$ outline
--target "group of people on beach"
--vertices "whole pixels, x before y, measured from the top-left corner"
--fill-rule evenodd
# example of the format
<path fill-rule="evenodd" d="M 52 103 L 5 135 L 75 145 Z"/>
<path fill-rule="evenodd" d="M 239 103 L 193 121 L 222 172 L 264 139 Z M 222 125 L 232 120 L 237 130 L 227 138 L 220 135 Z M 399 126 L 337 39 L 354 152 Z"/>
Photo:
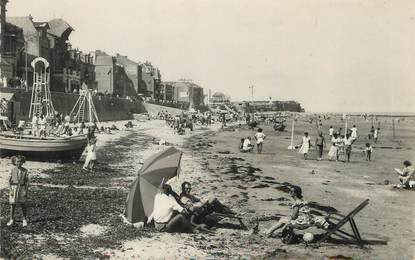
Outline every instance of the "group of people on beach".
<path fill-rule="evenodd" d="M 259 154 L 263 153 L 262 152 L 264 140 L 265 140 L 266 136 L 263 132 L 263 129 L 258 127 L 257 132 L 254 136 L 255 142 L 256 140 L 257 152 Z M 241 141 L 239 147 L 240 152 L 250 152 L 253 150 L 254 146 L 251 142 L 251 136 L 249 136 L 245 138 L 241 138 Z"/>
<path fill-rule="evenodd" d="M 155 197 L 153 211 L 149 217 L 148 216 L 147 224 L 154 224 L 157 231 L 172 232 L 180 232 L 189 233 L 201 231 L 209 231 L 214 226 L 215 220 L 209 216 L 213 213 L 219 213 L 232 215 L 236 215 L 231 209 L 223 204 L 216 198 L 212 198 L 208 200 L 202 200 L 191 193 L 192 187 L 189 182 L 183 182 L 181 186 L 182 189 L 180 195 L 173 191 L 171 186 L 165 183 L 161 184 L 160 191 Z"/>
<path fill-rule="evenodd" d="M 330 140 L 331 145 L 328 152 L 327 156 L 330 161 L 334 160 L 337 161 L 341 160 L 345 162 L 350 162 L 352 147 L 355 142 L 358 138 L 358 131 L 356 125 L 353 125 L 353 127 L 345 130 L 345 134 L 342 134 L 342 127 L 336 133 L 331 125 L 329 128 L 328 133 Z M 320 126 L 317 131 L 317 136 L 315 140 L 315 146 L 317 150 L 318 154 L 317 160 L 322 160 L 323 158 L 324 148 L 327 147 L 327 143 Z M 299 153 L 303 154 L 305 160 L 308 158 L 309 151 L 312 146 L 310 137 L 308 132 L 305 132 L 300 145 L 296 147 L 300 147 Z M 366 142 L 364 150 L 365 156 L 367 161 L 370 161 L 372 157 L 373 149 L 372 145 L 368 142 Z M 377 142 L 378 135 L 376 135 L 376 140 Z"/>

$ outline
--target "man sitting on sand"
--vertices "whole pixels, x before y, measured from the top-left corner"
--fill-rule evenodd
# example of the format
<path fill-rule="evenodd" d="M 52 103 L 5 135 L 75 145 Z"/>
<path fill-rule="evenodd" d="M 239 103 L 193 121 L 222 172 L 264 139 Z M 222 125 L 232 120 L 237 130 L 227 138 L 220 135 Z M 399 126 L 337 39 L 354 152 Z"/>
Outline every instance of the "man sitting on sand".
<path fill-rule="evenodd" d="M 412 165 L 410 161 L 406 160 L 403 163 L 404 167 L 402 170 L 396 169 L 394 170 L 399 174 L 399 178 L 400 184 L 397 185 L 398 188 L 414 188 L 415 186 L 415 169 Z"/>
<path fill-rule="evenodd" d="M 210 214 L 215 212 L 225 214 L 235 215 L 235 213 L 228 207 L 223 204 L 216 198 L 212 198 L 208 200 L 203 202 L 202 200 L 191 194 L 192 188 L 190 182 L 183 182 L 181 186 L 182 186 L 182 191 L 179 197 L 181 205 L 188 210 L 191 214 L 190 221 L 195 228 L 202 230 L 207 230 L 208 224 L 212 225 L 215 221 L 207 217 Z"/>
<path fill-rule="evenodd" d="M 179 205 L 174 196 L 172 195 L 173 193 L 171 186 L 167 184 L 163 184 L 161 188 L 159 193 L 155 195 L 154 202 L 154 208 L 152 213 L 148 219 L 147 223 L 149 224 L 154 220 L 155 227 L 158 231 L 173 232 L 178 232 L 189 233 L 193 232 L 193 228 L 187 217 L 181 213 L 186 213 L 186 209 Z"/>

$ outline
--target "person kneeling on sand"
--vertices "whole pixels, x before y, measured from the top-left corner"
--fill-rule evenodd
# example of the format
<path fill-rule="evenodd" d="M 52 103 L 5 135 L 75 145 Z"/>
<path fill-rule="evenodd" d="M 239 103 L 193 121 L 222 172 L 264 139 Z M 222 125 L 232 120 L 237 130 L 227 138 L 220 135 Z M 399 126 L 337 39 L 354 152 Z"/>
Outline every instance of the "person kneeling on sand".
<path fill-rule="evenodd" d="M 303 200 L 302 191 L 300 187 L 296 186 L 292 186 L 290 189 L 290 194 L 294 200 L 292 207 L 293 211 L 290 218 L 285 217 L 281 218 L 277 223 L 277 224 L 273 226 L 266 232 L 267 236 L 272 237 L 273 233 L 279 229 L 283 231 L 287 228 L 291 227 L 303 229 L 313 226 L 328 228 L 330 224 L 326 221 L 325 217 L 312 215 L 307 201 Z"/>
<path fill-rule="evenodd" d="M 242 148 L 241 152 L 251 152 L 254 146 L 251 143 L 251 137 L 246 137 L 248 138 L 245 138 Z"/>
<path fill-rule="evenodd" d="M 193 228 L 190 222 L 186 216 L 187 210 L 178 203 L 173 195 L 173 191 L 170 185 L 166 184 L 162 184 L 160 191 L 154 198 L 154 208 L 152 213 L 148 219 L 147 224 L 149 224 L 154 220 L 155 227 L 158 231 L 173 232 L 178 232 L 189 233 L 193 232 Z"/>
<path fill-rule="evenodd" d="M 399 175 L 399 179 L 400 183 L 395 187 L 402 188 L 414 188 L 415 186 L 415 169 L 412 165 L 410 161 L 406 160 L 403 162 L 404 168 L 401 170 L 396 168 L 395 170 Z"/>

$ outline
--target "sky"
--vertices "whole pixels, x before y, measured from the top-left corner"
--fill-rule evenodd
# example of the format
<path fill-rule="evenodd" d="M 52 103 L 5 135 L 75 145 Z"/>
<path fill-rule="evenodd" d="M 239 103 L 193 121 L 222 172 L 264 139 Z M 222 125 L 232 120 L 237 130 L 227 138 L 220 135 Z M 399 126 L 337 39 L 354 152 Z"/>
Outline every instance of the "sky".
<path fill-rule="evenodd" d="M 119 53 L 137 61 L 150 61 L 161 70 L 162 80 L 169 81 L 183 78 L 191 79 L 206 90 L 219 91 L 231 96 L 232 100 L 251 100 L 251 85 L 254 100 L 297 100 L 309 112 L 415 112 L 415 0 L 312 0 L 137 0 L 9 0 L 7 16 L 25 16 L 31 14 L 35 21 L 45 21 L 55 18 L 64 18 L 75 30 L 70 37 L 71 44 L 85 52 L 101 49 L 112 55 Z"/>

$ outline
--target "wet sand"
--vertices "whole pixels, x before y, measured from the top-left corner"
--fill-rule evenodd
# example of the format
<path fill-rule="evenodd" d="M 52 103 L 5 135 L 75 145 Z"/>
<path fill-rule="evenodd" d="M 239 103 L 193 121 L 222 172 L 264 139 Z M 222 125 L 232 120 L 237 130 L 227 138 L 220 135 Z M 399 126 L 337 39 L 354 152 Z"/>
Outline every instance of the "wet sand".
<path fill-rule="evenodd" d="M 17 226 L 10 228 L 5 226 L 8 216 L 7 193 L 7 159 L 1 159 L 1 193 L 2 252 L 7 255 L 22 256 L 91 258 L 95 257 L 119 259 L 162 257 L 166 249 L 169 256 L 182 259 L 195 256 L 203 258 L 212 255 L 222 258 L 244 256 L 254 258 L 310 259 L 341 255 L 357 257 L 361 259 L 411 259 L 414 255 L 413 206 L 414 192 L 393 190 L 390 185 L 384 185 L 384 180 L 397 181 L 392 168 L 401 167 L 402 160 L 414 158 L 413 148 L 415 135 L 413 125 L 401 122 L 397 128 L 396 140 L 392 140 L 391 125 L 382 121 L 380 141 L 375 149 L 372 162 L 365 162 L 359 150 L 365 142 L 363 135 L 355 145 L 351 163 L 316 161 L 313 149 L 309 160 L 305 161 L 297 151 L 288 151 L 290 132 L 276 132 L 268 126 L 263 126 L 266 137 L 263 154 L 251 153 L 239 153 L 238 148 L 240 138 L 254 135 L 254 131 L 247 129 L 232 131 L 220 130 L 218 124 L 209 129 L 199 127 L 194 133 L 181 136 L 177 135 L 161 121 L 140 122 L 131 130 L 116 131 L 114 135 L 98 135 L 98 163 L 96 171 L 86 174 L 80 172 L 81 165 L 40 163 L 29 162 L 25 165 L 31 172 L 30 222 L 28 228 Z M 307 247 L 303 244 L 285 245 L 277 238 L 265 238 L 240 229 L 236 221 L 225 220 L 215 234 L 163 234 L 147 228 L 141 229 L 123 224 L 119 215 L 123 210 L 128 189 L 145 157 L 165 147 L 151 143 L 153 137 L 161 138 L 183 150 L 182 169 L 179 179 L 172 179 L 172 185 L 177 192 L 182 181 L 189 181 L 193 184 L 195 193 L 201 197 L 215 196 L 244 216 L 247 227 L 252 227 L 252 218 L 256 216 L 260 221 L 260 231 L 264 231 L 281 217 L 290 215 L 290 199 L 286 191 L 290 184 L 301 186 L 306 200 L 314 202 L 314 210 L 324 213 L 338 211 L 346 214 L 366 198 L 370 199 L 369 205 L 355 217 L 363 238 L 372 241 L 365 249 L 335 241 L 325 243 L 319 248 Z M 309 130 L 314 141 L 314 125 L 299 120 L 294 143 L 300 142 L 302 133 Z M 355 123 L 361 133 L 367 133 L 371 123 L 356 119 Z M 338 120 L 324 122 L 324 129 L 331 125 L 338 127 L 342 123 Z"/>

